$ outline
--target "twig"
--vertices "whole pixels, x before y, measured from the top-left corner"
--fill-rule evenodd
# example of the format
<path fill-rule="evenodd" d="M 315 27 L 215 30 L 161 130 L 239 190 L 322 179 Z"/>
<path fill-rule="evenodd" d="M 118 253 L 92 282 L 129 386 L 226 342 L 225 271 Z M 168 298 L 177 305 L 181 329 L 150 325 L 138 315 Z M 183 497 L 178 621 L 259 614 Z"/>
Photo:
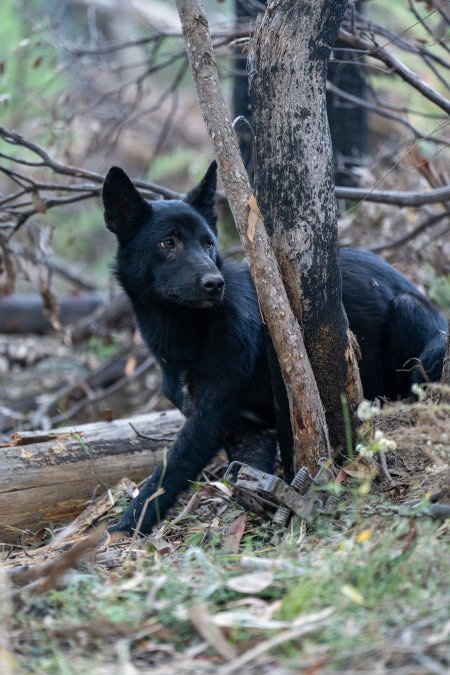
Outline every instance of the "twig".
<path fill-rule="evenodd" d="M 49 168 L 56 173 L 95 183 L 69 184 L 63 185 L 52 182 L 40 181 L 31 176 L 0 166 L 0 171 L 20 181 L 21 189 L 2 198 L 0 205 L 10 218 L 16 220 L 15 232 L 29 219 L 39 212 L 31 200 L 17 205 L 16 200 L 27 194 L 39 194 L 55 191 L 59 192 L 76 193 L 69 196 L 43 198 L 43 205 L 46 210 L 99 196 L 104 177 L 102 174 L 63 164 L 57 161 L 43 148 L 16 132 L 0 127 L 0 138 L 13 145 L 24 147 L 40 157 L 42 161 L 31 162 L 12 157 L 7 157 L 9 161 L 38 168 Z M 386 191 L 364 188 L 335 187 L 336 198 L 357 201 L 361 200 L 400 206 L 419 206 L 444 202 L 450 199 L 450 184 L 442 187 L 426 191 Z M 182 194 L 147 181 L 135 180 L 136 185 L 148 199 L 162 198 L 167 199 L 180 199 Z M 225 198 L 223 193 L 218 193 L 218 200 Z"/>
<path fill-rule="evenodd" d="M 68 411 L 59 414 L 51 418 L 51 425 L 53 426 L 70 419 L 84 409 L 87 405 L 97 403 L 118 391 L 130 382 L 138 378 L 156 362 L 153 356 L 148 356 L 146 360 L 134 370 L 131 375 L 126 375 L 99 393 L 87 396 L 82 400 L 71 407 Z"/>
<path fill-rule="evenodd" d="M 102 538 L 107 525 L 98 528 L 91 534 L 76 543 L 69 549 L 56 558 L 46 563 L 29 567 L 14 569 L 9 572 L 9 577 L 12 583 L 16 586 L 23 587 L 15 593 L 31 592 L 33 594 L 39 594 L 47 591 L 55 587 L 58 580 L 65 572 L 76 567 L 82 557 L 90 550 L 95 548 Z"/>
<path fill-rule="evenodd" d="M 48 256 L 35 250 L 31 251 L 22 245 L 10 243 L 9 248 L 16 256 L 28 259 L 34 263 L 44 266 L 62 278 L 70 282 L 80 289 L 89 291 L 93 291 L 97 288 L 95 284 L 81 277 L 79 273 L 69 266 L 66 262 L 54 255 Z"/>
<path fill-rule="evenodd" d="M 386 456 L 384 451 L 380 451 L 380 461 L 383 472 L 388 481 L 391 485 L 395 485 L 395 482 L 390 473 L 387 466 Z"/>
<path fill-rule="evenodd" d="M 415 138 L 420 139 L 424 138 L 424 134 L 414 127 L 412 124 L 402 117 L 388 110 L 384 107 L 370 102 L 338 87 L 330 81 L 327 81 L 327 90 L 344 100 L 366 109 L 399 123 L 411 131 Z M 431 142 L 448 146 L 450 143 L 450 139 L 445 137 L 431 136 L 427 139 Z"/>
<path fill-rule="evenodd" d="M 403 236 L 390 242 L 386 242 L 368 247 L 369 250 L 376 253 L 383 251 L 397 248 L 412 240 L 431 227 L 441 222 L 445 218 L 450 216 L 450 211 L 445 211 L 440 213 L 432 215 L 410 232 Z"/>
<path fill-rule="evenodd" d="M 0 154 L 2 156 L 13 162 L 32 167 L 48 167 L 58 174 L 91 180 L 100 186 L 103 184 L 105 176 L 101 174 L 80 168 L 62 164 L 56 160 L 41 146 L 31 141 L 20 134 L 0 126 L 0 136 L 5 141 L 13 145 L 25 147 L 41 158 L 41 162 L 32 162 Z M 137 180 L 135 182 L 136 186 L 145 190 L 150 190 L 154 195 L 159 195 L 167 199 L 178 198 L 179 194 L 163 187 L 152 183 Z M 101 187 L 96 189 L 96 194 L 100 193 Z M 59 189 L 63 189 L 61 185 Z"/>
<path fill-rule="evenodd" d="M 161 496 L 164 492 L 164 488 L 159 487 L 151 496 L 147 498 L 144 504 L 130 542 L 127 555 L 130 554 L 137 539 L 142 534 L 140 531 L 141 526 L 144 520 L 147 509 L 150 503 Z"/>
<path fill-rule="evenodd" d="M 206 603 L 197 603 L 191 606 L 189 614 L 192 623 L 194 627 L 199 634 L 207 643 L 211 647 L 222 657 L 227 660 L 236 659 L 236 649 L 226 638 L 222 631 L 213 621 L 213 617 L 210 613 Z"/>
<path fill-rule="evenodd" d="M 186 505 L 180 513 L 172 520 L 168 524 L 169 529 L 176 525 L 183 520 L 194 511 L 201 500 L 202 496 L 200 492 L 194 492 Z"/>
<path fill-rule="evenodd" d="M 369 190 L 366 188 L 357 188 L 335 187 L 335 194 L 338 199 L 347 199 L 357 201 L 367 201 L 395 205 L 400 207 L 405 206 L 415 206 L 415 207 L 444 202 L 450 200 L 450 184 L 442 187 L 426 191 L 421 190 L 413 191 L 393 191 Z"/>
<path fill-rule="evenodd" d="M 366 54 L 381 61 L 401 77 L 405 81 L 422 94 L 426 98 L 432 102 L 448 114 L 450 114 L 450 101 L 421 79 L 409 68 L 390 52 L 383 47 L 371 44 L 370 42 L 341 28 L 339 34 L 339 40 L 347 46 L 361 50 L 365 50 Z"/>
<path fill-rule="evenodd" d="M 305 616 L 297 622 L 299 625 L 282 632 L 248 650 L 235 659 L 230 663 L 220 668 L 216 671 L 217 675 L 231 675 L 236 672 L 242 672 L 242 668 L 248 664 L 258 659 L 263 655 L 272 649 L 288 641 L 295 640 L 302 636 L 313 632 L 324 625 L 326 621 L 333 613 L 334 609 L 330 607 L 316 613 Z"/>
<path fill-rule="evenodd" d="M 130 422 L 129 424 L 133 431 L 134 431 L 138 438 L 141 438 L 147 440 L 160 441 L 164 441 L 171 442 L 175 440 L 175 436 L 170 437 L 166 437 L 158 436 L 160 437 L 151 436 L 143 434 L 136 429 L 134 425 Z"/>

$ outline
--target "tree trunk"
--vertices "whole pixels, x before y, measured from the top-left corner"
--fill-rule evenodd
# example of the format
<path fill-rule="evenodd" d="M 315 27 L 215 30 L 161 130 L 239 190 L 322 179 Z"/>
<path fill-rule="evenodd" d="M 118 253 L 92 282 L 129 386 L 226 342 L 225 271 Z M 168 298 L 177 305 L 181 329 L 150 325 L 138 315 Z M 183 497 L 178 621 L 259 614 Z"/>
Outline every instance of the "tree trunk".
<path fill-rule="evenodd" d="M 368 155 L 368 111 L 360 105 L 344 99 L 335 91 L 327 91 L 327 112 L 332 141 L 336 184 L 340 186 L 358 186 L 358 174 L 352 169 L 363 165 Z M 331 84 L 343 91 L 363 100 L 367 100 L 367 85 L 364 73 L 364 60 L 361 56 L 355 60 L 355 52 L 344 48 L 343 43 L 338 40 L 334 46 L 333 51 L 334 58 L 329 62 L 327 78 Z M 347 8 L 346 18 L 350 20 L 355 9 L 364 14 L 365 0 L 357 1 Z"/>
<path fill-rule="evenodd" d="M 336 185 L 348 187 L 358 185 L 358 178 L 353 169 L 362 165 L 368 154 L 368 112 L 362 106 L 344 99 L 336 91 L 328 91 L 327 96 L 327 111 L 333 148 Z M 239 144 L 242 156 L 252 183 L 253 181 L 253 141 L 251 129 L 252 119 L 245 55 L 241 46 L 234 48 L 233 111 L 234 117 L 243 116 L 248 121 L 248 125 L 241 124 L 238 128 Z M 360 58 L 355 62 L 355 53 L 351 50 L 346 50 L 339 39 L 333 47 L 337 49 L 328 67 L 328 80 L 338 88 L 361 99 L 367 99 L 367 89 L 363 65 Z M 261 12 L 261 2 L 258 6 L 246 0 L 235 0 L 236 28 L 239 34 L 243 31 L 251 32 L 258 12 Z M 361 14 L 364 10 L 364 0 L 360 0 L 346 10 L 350 18 L 356 7 Z"/>
<path fill-rule="evenodd" d="M 143 415 L 127 419 L 61 428 L 51 432 L 24 432 L 15 434 L 10 445 L 0 444 L 2 467 L 0 478 L 0 542 L 18 540 L 24 530 L 40 530 L 51 522 L 62 522 L 70 520 L 79 514 L 96 490 L 103 491 L 124 477 L 138 482 L 149 476 L 163 459 L 164 453 L 174 439 L 184 420 L 183 416 L 175 410 Z M 148 437 L 139 436 L 135 431 Z"/>
<path fill-rule="evenodd" d="M 248 124 L 239 126 L 238 134 L 240 151 L 251 182 L 253 182 L 253 141 L 251 129 L 252 121 L 249 94 L 248 90 L 247 59 L 243 51 L 242 46 L 236 46 L 234 50 L 233 64 L 235 73 L 233 79 L 233 113 L 234 117 L 242 116 L 247 120 Z M 235 0 L 235 9 L 236 27 L 239 31 L 247 28 L 250 32 L 250 26 L 254 23 L 255 9 L 251 4 L 241 0 Z"/>
<path fill-rule="evenodd" d="M 345 448 L 346 432 L 341 400 L 342 394 L 346 394 L 352 410 L 360 399 L 361 389 L 347 319 L 342 305 L 336 206 L 334 193 L 333 158 L 326 112 L 325 85 L 328 59 L 337 35 L 346 4 L 345 0 L 330 3 L 325 0 L 281 0 L 275 4 L 269 4 L 264 17 L 258 21 L 249 52 L 250 94 L 252 105 L 256 152 L 255 184 L 258 203 L 263 214 L 294 314 L 303 328 L 306 347 L 326 413 L 331 443 L 336 452 Z M 301 464 L 301 457 L 295 456 L 295 466 Z"/>
<path fill-rule="evenodd" d="M 347 101 L 336 92 L 330 91 L 327 94 L 327 112 L 333 147 L 335 178 L 337 185 L 348 187 L 359 186 L 358 174 L 353 169 L 363 166 L 368 156 L 368 111 L 360 105 Z M 364 100 L 367 98 L 367 88 L 365 79 L 363 75 L 363 66 L 360 61 L 354 62 L 355 53 L 351 50 L 344 50 L 342 43 L 338 41 L 335 46 L 340 51 L 336 51 L 335 58 L 340 60 L 330 62 L 328 70 L 328 80 L 334 85 L 345 92 Z"/>
<path fill-rule="evenodd" d="M 177 0 L 184 37 L 201 108 L 208 131 L 213 142 L 227 196 L 252 272 L 262 313 L 271 335 L 287 388 L 295 447 L 304 464 L 313 472 L 317 472 L 317 460 L 330 452 L 325 417 L 315 381 L 305 349 L 300 328 L 292 313 L 286 293 L 261 215 L 256 204 L 238 146 L 221 90 L 206 16 L 199 0 Z"/>

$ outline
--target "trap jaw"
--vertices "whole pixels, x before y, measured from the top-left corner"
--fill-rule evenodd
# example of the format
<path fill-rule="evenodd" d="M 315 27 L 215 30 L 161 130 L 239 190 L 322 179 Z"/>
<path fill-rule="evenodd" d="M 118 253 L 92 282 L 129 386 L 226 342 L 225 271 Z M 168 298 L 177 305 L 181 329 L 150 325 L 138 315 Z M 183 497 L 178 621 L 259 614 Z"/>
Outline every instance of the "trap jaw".
<path fill-rule="evenodd" d="M 322 457 L 318 462 L 319 469 L 313 477 L 306 467 L 301 467 L 297 472 L 291 484 L 276 476 L 257 469 L 247 464 L 235 460 L 230 464 L 224 478 L 239 492 L 248 508 L 264 514 L 277 526 L 285 526 L 294 514 L 304 519 L 309 519 L 314 511 L 321 511 L 325 509 L 329 512 L 336 509 L 337 503 L 335 496 L 328 493 L 325 488 L 327 484 L 335 480 L 332 460 Z"/>

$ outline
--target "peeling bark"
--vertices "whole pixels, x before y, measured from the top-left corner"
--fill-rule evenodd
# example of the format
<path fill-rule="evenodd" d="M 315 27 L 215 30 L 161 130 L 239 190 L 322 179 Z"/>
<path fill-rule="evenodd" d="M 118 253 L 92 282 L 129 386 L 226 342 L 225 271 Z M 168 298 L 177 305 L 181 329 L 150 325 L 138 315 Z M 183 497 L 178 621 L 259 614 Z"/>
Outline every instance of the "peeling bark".
<path fill-rule="evenodd" d="M 207 20 L 201 3 L 197 0 L 177 0 L 186 46 L 199 100 L 206 126 L 213 143 L 226 193 L 253 276 L 263 317 L 267 324 L 282 371 L 288 394 L 294 440 L 295 453 L 301 464 L 305 464 L 313 473 L 317 472 L 317 458 L 329 454 L 329 444 L 324 412 L 303 341 L 301 330 L 292 313 L 277 263 L 255 200 L 249 202 L 252 192 L 221 90 Z"/>
<path fill-rule="evenodd" d="M 341 397 L 345 392 L 353 410 L 361 396 L 361 387 L 346 315 L 343 307 L 337 231 L 337 216 L 334 189 L 333 157 L 326 111 L 326 75 L 329 56 L 337 35 L 346 4 L 345 0 L 330 3 L 325 0 L 280 0 L 268 5 L 266 13 L 258 21 L 249 52 L 250 92 L 256 151 L 255 189 L 258 200 L 294 314 L 303 328 L 306 347 L 325 410 L 332 447 L 336 453 L 345 448 L 345 432 Z"/>

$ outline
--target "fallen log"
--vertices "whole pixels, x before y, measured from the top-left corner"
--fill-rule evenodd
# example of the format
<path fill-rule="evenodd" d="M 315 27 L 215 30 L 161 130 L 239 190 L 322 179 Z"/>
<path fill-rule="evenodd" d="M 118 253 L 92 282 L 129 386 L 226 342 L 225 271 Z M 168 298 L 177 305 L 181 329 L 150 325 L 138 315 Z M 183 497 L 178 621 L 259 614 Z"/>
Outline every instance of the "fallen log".
<path fill-rule="evenodd" d="M 108 422 L 101 422 L 60 428 L 47 433 L 42 431 L 14 433 L 10 444 L 0 444 L 0 542 L 20 541 L 22 535 L 38 531 L 49 524 L 70 521 L 80 513 L 91 498 L 100 492 L 104 492 L 123 477 L 136 481 L 142 480 L 152 473 L 172 442 L 184 419 L 177 409 Z"/>
<path fill-rule="evenodd" d="M 44 312 L 44 303 L 41 295 L 34 293 L 23 293 L 10 296 L 0 297 L 0 332 L 7 334 L 46 334 L 54 332 L 54 328 Z M 104 306 L 107 301 L 105 294 L 96 292 L 63 295 L 59 299 L 59 305 L 58 318 L 64 326 L 90 314 L 100 306 Z"/>

